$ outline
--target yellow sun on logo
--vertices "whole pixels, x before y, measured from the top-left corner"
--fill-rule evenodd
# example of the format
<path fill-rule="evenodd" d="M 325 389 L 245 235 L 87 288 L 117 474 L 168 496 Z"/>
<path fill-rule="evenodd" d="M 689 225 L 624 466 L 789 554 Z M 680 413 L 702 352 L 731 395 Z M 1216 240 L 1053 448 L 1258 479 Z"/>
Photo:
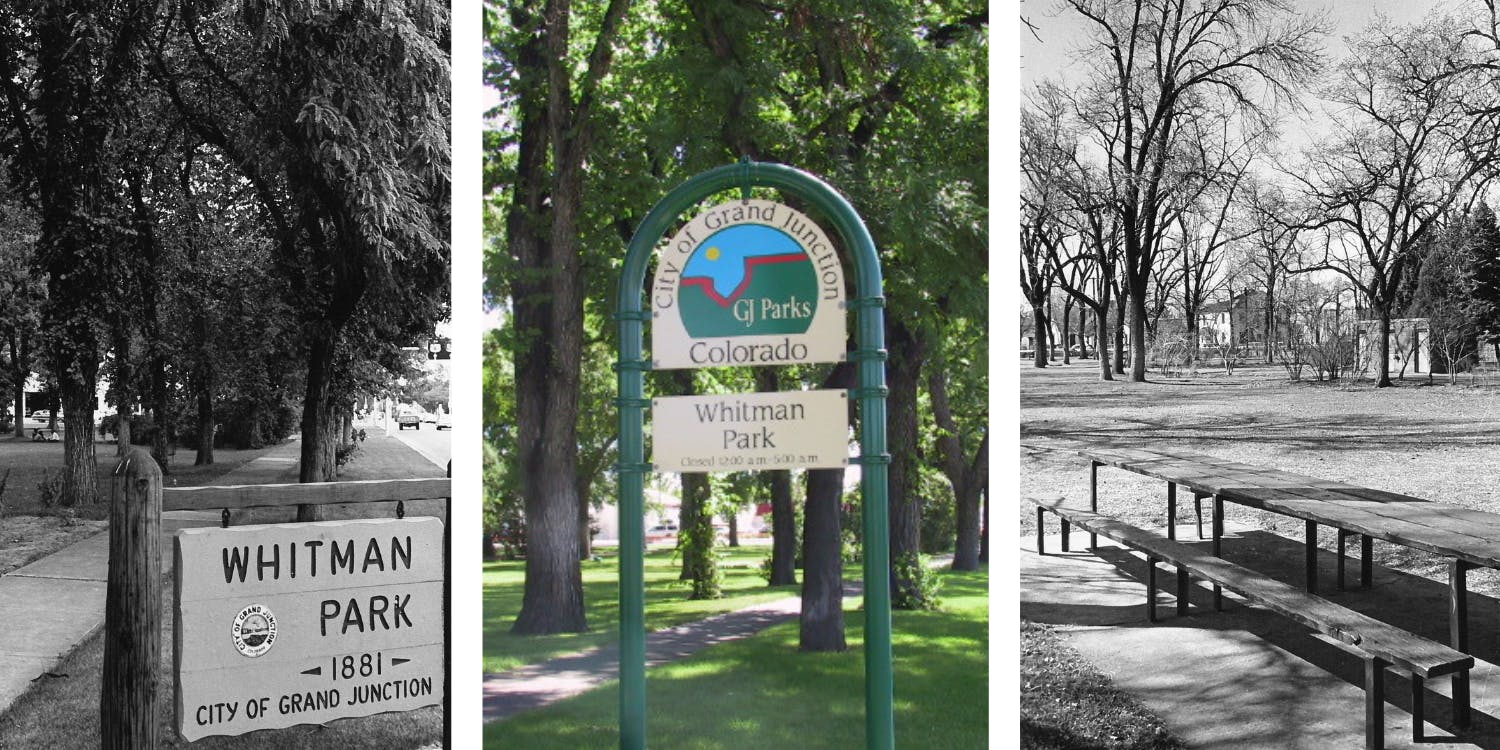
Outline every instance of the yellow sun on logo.
<path fill-rule="evenodd" d="M 719 249 L 715 246 L 707 249 L 706 254 L 707 260 L 714 261 L 718 260 L 721 254 Z"/>

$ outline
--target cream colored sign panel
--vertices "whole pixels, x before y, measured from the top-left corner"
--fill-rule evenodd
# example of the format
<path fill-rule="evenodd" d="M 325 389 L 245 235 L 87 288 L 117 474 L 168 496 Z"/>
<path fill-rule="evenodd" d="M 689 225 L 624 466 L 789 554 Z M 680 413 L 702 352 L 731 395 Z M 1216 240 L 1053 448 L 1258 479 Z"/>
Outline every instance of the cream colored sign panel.
<path fill-rule="evenodd" d="M 740 200 L 717 205 L 698 214 L 661 247 L 651 290 L 651 339 L 653 366 L 658 369 L 835 362 L 845 358 L 846 345 L 844 281 L 839 257 L 829 237 L 809 217 L 785 205 L 762 200 Z"/>
<path fill-rule="evenodd" d="M 434 518 L 362 520 L 183 530 L 176 537 L 177 608 L 174 613 L 178 727 L 186 740 L 434 705 L 442 700 L 443 583 L 442 522 Z"/>
<path fill-rule="evenodd" d="M 657 470 L 686 473 L 743 471 L 800 468 L 842 468 L 848 464 L 848 427 L 847 392 L 840 389 L 725 395 L 660 397 L 652 401 L 653 462 Z"/>

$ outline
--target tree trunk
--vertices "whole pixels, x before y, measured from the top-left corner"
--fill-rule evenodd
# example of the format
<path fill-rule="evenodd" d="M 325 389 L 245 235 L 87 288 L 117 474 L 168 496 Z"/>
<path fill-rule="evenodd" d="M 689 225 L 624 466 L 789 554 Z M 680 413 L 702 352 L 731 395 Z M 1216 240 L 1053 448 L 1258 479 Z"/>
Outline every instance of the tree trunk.
<path fill-rule="evenodd" d="M 683 473 L 682 478 L 682 499 L 679 532 L 679 542 L 682 553 L 682 579 L 690 583 L 690 599 L 715 599 L 721 596 L 719 576 L 713 553 L 714 539 L 713 516 L 708 506 L 711 500 L 711 489 L 707 473 Z"/>
<path fill-rule="evenodd" d="M 1263 346 L 1264 356 L 1267 363 L 1272 362 L 1273 352 L 1273 340 L 1276 334 L 1275 325 L 1275 290 L 1276 284 L 1273 276 L 1268 275 L 1263 315 L 1265 340 Z M 1287 331 L 1288 339 L 1291 331 Z"/>
<path fill-rule="evenodd" d="M 332 334 L 325 331 L 315 334 L 310 344 L 301 426 L 300 465 L 299 482 L 313 483 L 334 481 L 336 468 L 335 447 L 335 419 L 331 380 L 335 345 Z M 298 506 L 297 522 L 322 520 L 322 511 L 317 505 L 303 504 Z"/>
<path fill-rule="evenodd" d="M 590 504 L 589 499 L 593 482 L 592 477 L 584 477 L 581 472 L 577 492 L 579 500 L 577 507 L 577 520 L 579 555 L 580 561 L 586 561 L 592 559 L 592 542 Z"/>
<path fill-rule="evenodd" d="M 840 512 L 844 469 L 814 469 L 806 471 L 806 502 L 804 512 L 804 571 L 801 598 L 799 650 L 818 652 L 828 651 L 841 652 L 847 650 L 844 630 Z"/>
<path fill-rule="evenodd" d="M 1063 308 L 1061 338 L 1062 338 L 1062 359 L 1064 365 L 1071 365 L 1071 297 L 1064 298 Z"/>
<path fill-rule="evenodd" d="M 96 366 L 89 366 L 85 363 L 85 377 L 81 379 L 67 371 L 60 375 L 62 409 L 66 415 L 64 434 L 65 467 L 61 504 L 65 506 L 80 504 L 94 504 L 100 501 L 95 450 L 93 441 L 95 396 L 94 371 Z"/>
<path fill-rule="evenodd" d="M 766 471 L 766 480 L 769 485 L 772 510 L 772 556 L 770 586 L 796 585 L 795 558 L 798 545 L 794 502 L 792 494 L 791 473 L 786 470 Z"/>
<path fill-rule="evenodd" d="M 738 514 L 737 509 L 733 509 L 726 514 L 727 536 L 727 546 L 733 548 L 737 548 L 741 546 L 738 538 Z"/>
<path fill-rule="evenodd" d="M 510 632 L 517 634 L 544 634 L 587 631 L 576 530 L 576 500 L 574 486 L 561 476 L 548 472 L 539 472 L 524 479 L 527 523 L 526 570 L 522 608 Z"/>
<path fill-rule="evenodd" d="M 114 343 L 115 363 L 114 402 L 117 419 L 117 442 L 116 455 L 123 457 L 132 445 L 131 426 L 129 416 L 132 410 L 133 400 L 131 390 L 134 379 L 130 334 L 126 319 L 122 316 L 117 316 L 111 321 L 112 335 Z"/>
<path fill-rule="evenodd" d="M 1048 365 L 1047 353 L 1045 349 L 1048 345 L 1048 327 L 1044 305 L 1035 302 L 1031 304 L 1034 324 L 1034 359 L 1033 366 L 1037 368 L 1044 368 Z"/>
<path fill-rule="evenodd" d="M 815 469 L 806 471 L 803 523 L 803 577 L 801 599 L 799 648 L 804 651 L 846 651 L 842 603 L 842 534 L 840 514 L 843 495 L 844 469 Z M 837 364 L 821 384 L 823 388 L 850 388 L 855 386 L 857 371 L 850 361 Z"/>
<path fill-rule="evenodd" d="M 167 365 L 166 359 L 159 349 L 157 353 L 152 355 L 150 376 L 151 382 L 152 407 L 157 428 L 152 437 L 151 453 L 163 474 L 171 475 L 171 449 L 174 438 L 175 426 L 169 405 L 168 382 L 166 369 Z"/>
<path fill-rule="evenodd" d="M 916 560 L 919 556 L 922 503 L 917 488 L 919 440 L 918 397 L 921 371 L 927 356 L 927 345 L 894 316 L 887 319 L 887 339 L 890 356 L 887 372 L 889 389 L 888 410 L 888 448 L 891 458 L 888 473 L 891 584 L 893 601 L 922 605 L 921 591 L 918 582 L 901 573 L 908 569 L 901 563 Z"/>
<path fill-rule="evenodd" d="M 517 353 L 515 365 L 516 425 L 520 448 L 519 473 L 529 530 L 524 602 L 511 631 L 520 635 L 586 631 L 577 526 L 580 499 L 577 495 L 577 429 L 580 387 L 578 364 L 583 359 L 583 297 L 585 281 L 579 249 L 578 217 L 583 205 L 584 164 L 589 155 L 596 115 L 570 91 L 574 77 L 569 62 L 571 8 L 565 3 L 548 3 L 539 17 L 534 5 L 515 3 L 508 7 L 513 28 L 530 30 L 512 56 L 518 91 L 515 110 L 517 176 L 505 218 L 508 248 L 520 272 L 511 275 L 510 290 L 516 333 L 533 343 Z M 594 46 L 610 51 L 627 5 L 612 4 L 601 21 Z M 577 81 L 581 89 L 593 88 L 608 71 L 610 57 L 605 54 L 588 67 L 588 79 Z"/>
<path fill-rule="evenodd" d="M 772 548 L 770 586 L 794 585 L 796 581 L 795 560 L 797 545 L 794 501 L 792 495 L 791 474 L 786 469 L 764 472 L 763 477 L 768 486 L 772 509 Z M 753 369 L 757 392 L 775 392 L 781 389 L 779 375 L 775 368 L 762 367 Z"/>
<path fill-rule="evenodd" d="M 196 397 L 199 440 L 195 458 L 195 465 L 210 465 L 214 463 L 214 442 L 216 426 L 214 398 L 212 394 L 213 388 L 211 377 L 205 377 L 201 382 Z"/>
<path fill-rule="evenodd" d="M 1078 318 L 1077 325 L 1080 353 L 1080 359 L 1088 359 L 1090 352 L 1087 340 L 1087 311 L 1085 306 L 1081 304 L 1077 306 L 1078 312 Z"/>
<path fill-rule="evenodd" d="M 1126 318 L 1125 314 L 1128 304 L 1128 297 L 1122 294 L 1116 305 L 1116 315 L 1113 323 L 1115 348 L 1113 365 L 1115 374 L 1125 375 L 1124 358 L 1124 322 Z"/>
<path fill-rule="evenodd" d="M 15 438 L 25 438 L 24 424 L 25 410 L 25 385 L 29 368 L 29 359 L 27 355 L 26 346 L 21 333 L 15 332 L 12 336 L 10 342 L 12 357 L 12 364 L 16 368 L 12 385 L 13 390 L 15 423 L 13 427 Z"/>
<path fill-rule="evenodd" d="M 983 499 L 983 507 L 981 518 L 980 550 L 978 559 L 981 564 L 986 564 L 989 560 L 989 539 L 988 528 L 989 506 L 989 496 L 988 481 L 982 483 L 981 491 Z"/>
<path fill-rule="evenodd" d="M 931 407 L 939 436 L 937 441 L 942 468 L 954 493 L 956 522 L 955 554 L 951 569 L 961 571 L 976 570 L 979 562 L 980 534 L 980 490 L 987 477 L 988 430 L 981 440 L 972 464 L 967 459 L 960 436 L 960 432 L 948 401 L 946 368 L 940 362 L 929 371 L 928 384 Z"/>
<path fill-rule="evenodd" d="M 1049 293 L 1045 301 L 1047 326 L 1046 327 L 1046 344 L 1048 355 L 1048 360 L 1052 361 L 1056 359 L 1056 340 L 1052 323 L 1053 319 L 1053 304 L 1050 293 Z"/>
<path fill-rule="evenodd" d="M 1146 382 L 1146 318 L 1148 313 L 1145 302 L 1145 289 L 1143 283 L 1131 290 L 1129 304 L 1131 311 L 1130 328 L 1131 350 L 1131 363 L 1129 377 L 1129 382 Z"/>
<path fill-rule="evenodd" d="M 1110 334 L 1108 316 L 1108 300 L 1106 299 L 1103 304 L 1096 312 L 1096 339 L 1099 358 L 1100 381 L 1113 381 L 1113 374 L 1112 363 L 1104 348 Z M 1118 351 L 1118 341 L 1115 349 Z"/>
<path fill-rule="evenodd" d="M 1390 340 L 1391 318 L 1388 304 L 1378 305 L 1377 352 L 1376 373 L 1377 378 L 1375 387 L 1380 388 L 1392 386 L 1389 374 Z"/>

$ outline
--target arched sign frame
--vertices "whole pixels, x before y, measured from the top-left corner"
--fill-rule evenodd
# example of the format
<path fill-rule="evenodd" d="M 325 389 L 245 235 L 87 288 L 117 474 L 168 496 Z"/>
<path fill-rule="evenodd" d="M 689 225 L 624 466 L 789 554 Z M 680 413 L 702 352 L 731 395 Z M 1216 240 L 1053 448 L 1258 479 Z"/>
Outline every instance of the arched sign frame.
<path fill-rule="evenodd" d="M 846 304 L 855 310 L 855 349 L 847 355 L 857 363 L 858 386 L 849 394 L 859 402 L 863 533 L 865 708 L 866 747 L 870 750 L 894 750 L 894 739 L 888 524 L 888 454 L 886 450 L 886 402 L 883 281 L 876 248 L 861 218 L 844 198 L 828 184 L 807 172 L 781 164 L 753 162 L 748 159 L 698 174 L 675 188 L 651 209 L 629 243 L 617 291 L 619 448 L 618 491 L 620 562 L 620 747 L 624 750 L 642 750 L 646 747 L 644 581 L 644 476 L 654 468 L 644 460 L 644 410 L 651 404 L 644 396 L 644 373 L 652 367 L 644 352 L 643 327 L 652 314 L 643 301 L 647 269 L 658 244 L 682 213 L 714 194 L 739 188 L 746 199 L 754 187 L 771 188 L 804 200 L 832 225 L 846 252 L 854 257 L 856 297 Z"/>

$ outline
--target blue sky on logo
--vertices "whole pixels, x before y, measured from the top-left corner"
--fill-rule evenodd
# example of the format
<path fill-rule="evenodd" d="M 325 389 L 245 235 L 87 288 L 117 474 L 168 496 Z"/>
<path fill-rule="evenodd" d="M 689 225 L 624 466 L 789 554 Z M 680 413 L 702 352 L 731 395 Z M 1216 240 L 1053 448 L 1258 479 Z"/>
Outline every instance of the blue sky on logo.
<path fill-rule="evenodd" d="M 803 254 L 802 248 L 786 234 L 774 228 L 757 224 L 746 224 L 733 226 L 715 233 L 702 242 L 683 268 L 683 278 L 705 277 L 711 279 L 715 290 L 722 297 L 728 298 L 744 280 L 746 271 L 745 259 L 753 257 L 794 253 Z"/>

